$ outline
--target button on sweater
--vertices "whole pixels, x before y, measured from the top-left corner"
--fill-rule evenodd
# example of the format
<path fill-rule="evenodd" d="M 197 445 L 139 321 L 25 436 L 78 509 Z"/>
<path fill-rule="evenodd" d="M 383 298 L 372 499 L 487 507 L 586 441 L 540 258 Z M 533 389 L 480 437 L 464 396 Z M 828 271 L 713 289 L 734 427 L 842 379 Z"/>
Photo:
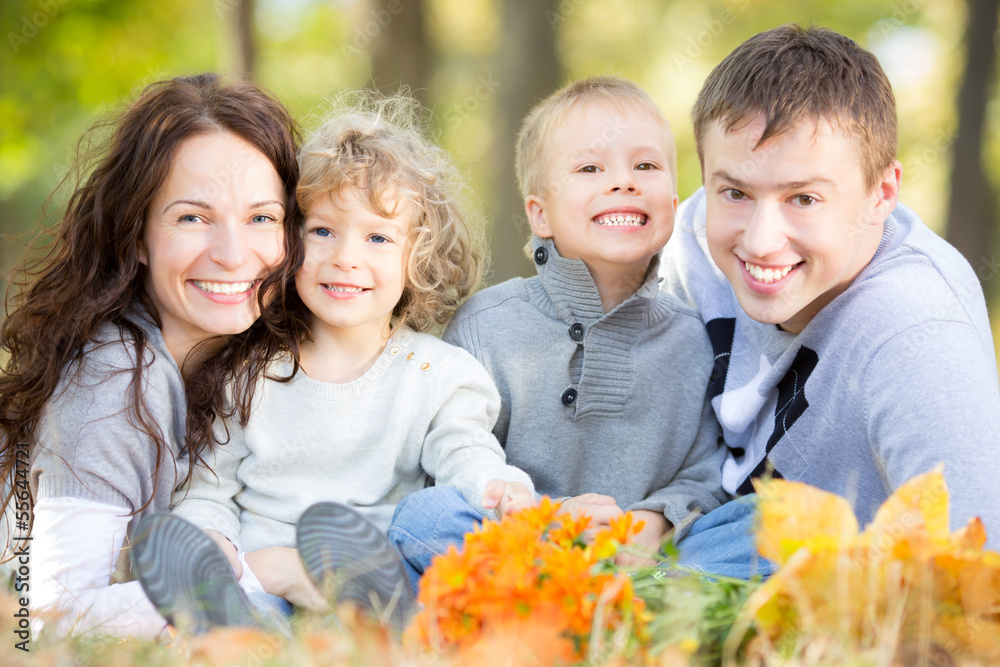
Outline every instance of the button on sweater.
<path fill-rule="evenodd" d="M 693 510 L 709 511 L 725 500 L 720 481 L 721 450 L 718 443 L 718 426 L 705 399 L 714 360 L 709 339 L 696 312 L 658 289 L 658 257 L 653 260 L 643 285 L 619 306 L 606 314 L 595 284 L 584 262 L 561 257 L 551 240 L 536 238 L 533 243 L 538 277 L 511 280 L 473 295 L 457 312 L 444 338 L 470 351 L 487 369 L 498 386 L 503 406 L 494 431 L 506 451 L 508 462 L 530 474 L 538 492 L 557 498 L 592 492 L 613 496 L 623 510 L 647 509 L 661 512 L 675 525 L 681 526 Z"/>

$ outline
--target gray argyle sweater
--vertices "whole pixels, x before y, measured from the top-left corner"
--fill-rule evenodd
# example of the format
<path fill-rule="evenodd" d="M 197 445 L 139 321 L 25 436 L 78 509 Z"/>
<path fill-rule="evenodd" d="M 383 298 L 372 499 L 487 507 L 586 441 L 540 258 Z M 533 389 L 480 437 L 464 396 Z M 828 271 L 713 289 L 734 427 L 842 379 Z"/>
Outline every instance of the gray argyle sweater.
<path fill-rule="evenodd" d="M 720 488 L 719 469 L 723 452 L 718 443 L 718 426 L 705 399 L 713 362 L 710 343 L 697 314 L 658 289 L 657 261 L 654 257 L 647 280 L 634 295 L 607 314 L 585 263 L 560 257 L 551 240 L 534 239 L 537 278 L 512 280 L 477 293 L 460 308 L 445 334 L 445 339 L 470 351 L 489 371 L 501 392 L 502 408 L 494 431 L 506 451 L 507 461 L 531 475 L 537 491 L 557 498 L 591 492 L 611 495 L 622 509 L 660 511 L 674 524 L 682 527 L 692 510 L 709 511 L 726 499 Z"/>
<path fill-rule="evenodd" d="M 680 207 L 675 234 L 664 253 L 668 290 L 698 306 L 715 350 L 717 371 L 710 393 L 729 451 L 722 470 L 724 487 L 731 492 L 751 492 L 751 481 L 772 465 L 776 476 L 811 484 L 851 499 L 861 524 L 867 523 L 888 495 L 908 479 L 942 462 L 951 497 L 952 526 L 958 527 L 977 515 L 983 519 L 993 548 L 1000 546 L 1000 508 L 993 493 L 1000 475 L 1000 392 L 994 348 L 982 289 L 973 270 L 955 249 L 931 232 L 912 211 L 900 204 L 885 222 L 882 240 L 872 260 L 846 290 L 822 309 L 798 336 L 748 318 L 728 282 L 709 256 L 705 238 L 705 195 L 701 189 Z"/>

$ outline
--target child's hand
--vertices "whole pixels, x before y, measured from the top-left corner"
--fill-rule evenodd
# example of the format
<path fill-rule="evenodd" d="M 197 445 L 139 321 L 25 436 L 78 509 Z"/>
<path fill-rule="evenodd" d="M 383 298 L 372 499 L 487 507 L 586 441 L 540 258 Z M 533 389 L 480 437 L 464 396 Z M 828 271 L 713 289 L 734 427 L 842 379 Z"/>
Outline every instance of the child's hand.
<path fill-rule="evenodd" d="M 297 549 L 285 547 L 271 547 L 254 551 L 246 554 L 246 561 L 267 593 L 283 597 L 296 606 L 303 607 L 315 612 L 329 614 L 332 610 L 328 603 L 310 581 L 299 556 Z"/>
<path fill-rule="evenodd" d="M 592 541 L 597 531 L 609 526 L 610 520 L 624 514 L 613 497 L 594 493 L 586 493 L 563 501 L 561 505 L 562 510 L 571 514 L 575 517 L 588 516 L 592 519 L 589 528 L 581 535 L 588 544 Z"/>
<path fill-rule="evenodd" d="M 236 546 L 230 540 L 220 533 L 210 529 L 206 529 L 205 532 L 220 548 L 229 562 L 236 576 L 237 580 L 242 577 L 243 571 L 243 564 L 239 561 Z"/>
<path fill-rule="evenodd" d="M 509 514 L 535 505 L 536 501 L 534 496 L 528 488 L 517 482 L 505 482 L 501 480 L 492 480 L 487 484 L 483 499 L 483 508 L 488 509 L 496 509 L 501 517 Z"/>
<path fill-rule="evenodd" d="M 617 565 L 627 567 L 646 567 L 654 565 L 656 561 L 655 556 L 659 551 L 665 535 L 673 527 L 662 513 L 649 510 L 633 510 L 634 522 L 643 521 L 645 525 L 641 532 L 636 535 L 630 546 L 638 552 L 648 553 L 650 557 L 645 557 L 636 553 L 619 552 L 615 559 Z"/>

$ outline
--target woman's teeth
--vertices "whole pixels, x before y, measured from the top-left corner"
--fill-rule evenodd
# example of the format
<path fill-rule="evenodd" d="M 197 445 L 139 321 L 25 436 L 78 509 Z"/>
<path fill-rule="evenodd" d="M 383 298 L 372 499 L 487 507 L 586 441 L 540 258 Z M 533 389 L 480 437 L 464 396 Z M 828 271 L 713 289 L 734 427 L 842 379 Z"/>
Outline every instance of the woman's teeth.
<path fill-rule="evenodd" d="M 232 295 L 244 292 L 250 289 L 256 281 L 251 281 L 232 283 L 209 282 L 194 280 L 193 283 L 200 289 L 206 292 L 227 295 Z"/>
<path fill-rule="evenodd" d="M 746 269 L 749 274 L 757 280 L 765 283 L 769 283 L 785 277 L 794 267 L 794 265 L 785 267 L 780 269 L 763 268 L 757 265 L 752 264 L 748 262 L 744 262 Z"/>

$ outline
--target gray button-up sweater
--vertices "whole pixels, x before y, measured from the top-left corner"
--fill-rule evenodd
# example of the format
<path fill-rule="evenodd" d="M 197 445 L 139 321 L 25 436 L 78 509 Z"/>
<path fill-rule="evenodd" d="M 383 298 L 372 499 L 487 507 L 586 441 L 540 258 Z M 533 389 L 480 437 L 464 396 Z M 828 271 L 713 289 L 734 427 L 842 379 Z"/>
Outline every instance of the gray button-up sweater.
<path fill-rule="evenodd" d="M 595 284 L 584 262 L 560 257 L 551 240 L 534 239 L 537 278 L 514 279 L 485 290 L 470 298 L 459 310 L 445 334 L 445 339 L 470 351 L 488 369 L 498 387 L 503 405 L 494 431 L 506 451 L 508 463 L 529 473 L 538 492 L 557 498 L 592 492 L 613 496 L 622 510 L 661 510 L 674 525 L 683 526 L 693 510 L 708 512 L 727 498 L 721 488 L 719 428 L 705 397 L 713 366 L 713 352 L 699 314 L 658 289 L 658 258 L 653 259 L 645 282 L 634 295 L 606 314 Z"/>

